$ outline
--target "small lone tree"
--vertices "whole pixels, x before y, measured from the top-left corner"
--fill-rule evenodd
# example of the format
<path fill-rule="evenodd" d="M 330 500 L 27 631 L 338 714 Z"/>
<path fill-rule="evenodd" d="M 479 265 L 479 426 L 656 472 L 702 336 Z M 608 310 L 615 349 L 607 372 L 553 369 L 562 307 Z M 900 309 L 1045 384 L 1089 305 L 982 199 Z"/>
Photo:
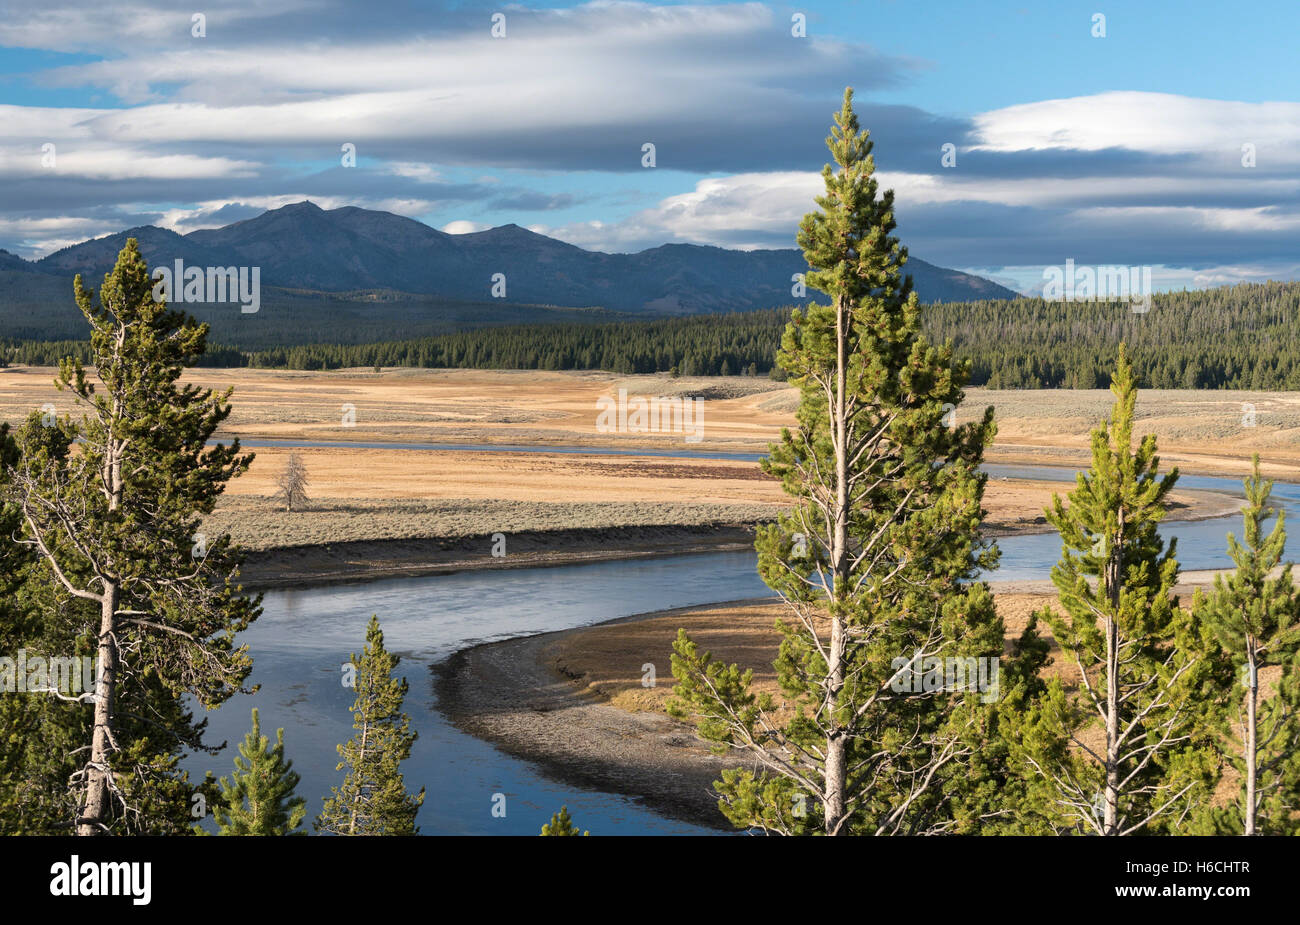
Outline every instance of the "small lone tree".
<path fill-rule="evenodd" d="M 296 505 L 299 509 L 309 500 L 306 490 L 309 483 L 305 467 L 297 451 L 291 451 L 283 471 L 277 480 L 279 490 L 274 497 L 283 501 L 287 512 L 293 512 Z"/>
<path fill-rule="evenodd" d="M 1038 614 L 1079 673 L 1079 691 L 1068 692 L 1059 677 L 1052 679 L 1021 717 L 1004 716 L 1010 752 L 1023 766 L 1028 792 L 1022 812 L 1039 814 L 1057 832 L 1121 835 L 1169 830 L 1209 796 L 1215 779 L 1212 730 L 1206 719 L 1215 695 L 1215 665 L 1204 657 L 1206 634 L 1192 615 L 1180 608 L 1173 592 L 1178 574 L 1174 540 L 1166 544 L 1156 530 L 1167 511 L 1166 497 L 1177 480 L 1177 468 L 1161 477 L 1155 437 L 1148 433 L 1134 449 L 1133 430 L 1137 385 L 1122 344 L 1111 388 L 1117 399 L 1109 422 L 1103 421 L 1092 433 L 1092 469 L 1080 473 L 1067 505 L 1056 495 L 1046 517 L 1059 530 L 1064 548 L 1052 574 L 1064 615 L 1049 606 Z"/>
<path fill-rule="evenodd" d="M 1244 545 L 1229 533 L 1228 550 L 1237 568 L 1227 579 L 1216 574 L 1213 592 L 1207 595 L 1197 589 L 1192 606 L 1214 633 L 1215 639 L 1227 654 L 1235 671 L 1229 675 L 1226 696 L 1237 708 L 1234 764 L 1242 777 L 1238 812 L 1217 808 L 1211 811 L 1211 828 L 1218 833 L 1284 835 L 1300 832 L 1300 673 L 1295 662 L 1300 641 L 1300 595 L 1293 581 L 1291 563 L 1282 564 L 1286 538 L 1284 513 L 1269 506 L 1272 482 L 1261 478 L 1258 454 L 1254 455 L 1252 475 L 1243 482 L 1248 503 L 1244 511 Z M 1260 702 L 1260 671 L 1271 668 L 1280 674 L 1272 696 Z M 1275 514 L 1277 519 L 1270 534 L 1264 536 L 1264 523 Z M 1238 695 L 1237 677 L 1246 691 L 1244 698 Z"/>
<path fill-rule="evenodd" d="M 565 804 L 557 814 L 553 814 L 549 823 L 543 825 L 540 836 L 589 836 L 589 832 L 580 830 L 574 825 Z"/>
<path fill-rule="evenodd" d="M 353 707 L 355 736 L 337 749 L 342 759 L 335 770 L 348 770 L 342 786 L 334 788 L 314 826 L 319 833 L 341 835 L 418 835 L 415 820 L 425 795 L 424 787 L 415 797 L 407 793 L 399 766 L 409 755 L 418 733 L 409 731 L 409 719 L 401 708 L 408 686 L 406 679 L 395 679 L 390 675 L 400 660 L 385 649 L 383 635 L 376 616 L 372 616 L 367 628 L 366 645 L 360 660 L 354 653 L 350 661 L 355 674 L 356 698 Z"/>
<path fill-rule="evenodd" d="M 285 758 L 283 728 L 277 729 L 275 745 L 271 745 L 267 736 L 261 734 L 258 709 L 252 709 L 252 728 L 239 747 L 239 756 L 234 761 L 236 770 L 229 781 L 223 776 L 220 781 L 221 800 L 213 806 L 213 814 L 218 827 L 218 834 L 224 836 L 274 836 L 307 834 L 300 829 L 306 813 L 306 800 L 294 794 L 301 777 L 292 768 L 292 762 Z"/>

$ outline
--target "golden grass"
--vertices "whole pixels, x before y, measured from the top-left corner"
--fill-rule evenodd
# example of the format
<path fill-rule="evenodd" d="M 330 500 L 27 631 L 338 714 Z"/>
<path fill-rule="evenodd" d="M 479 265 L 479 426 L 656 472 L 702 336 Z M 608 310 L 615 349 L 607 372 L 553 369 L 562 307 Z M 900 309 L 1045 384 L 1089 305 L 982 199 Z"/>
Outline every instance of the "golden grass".
<path fill-rule="evenodd" d="M 600 372 L 569 372 L 394 369 L 315 372 L 197 369 L 188 371 L 186 380 L 215 388 L 234 387 L 234 411 L 224 431 L 245 437 L 374 442 L 483 442 L 760 452 L 792 421 L 798 396 L 786 385 L 745 377 L 672 379 L 666 375 L 622 376 Z M 1250 452 L 1260 451 L 1272 475 L 1300 478 L 1300 393 L 1169 390 L 1142 391 L 1138 404 L 1139 428 L 1157 433 L 1164 458 L 1191 471 L 1236 475 L 1248 471 Z M 993 390 L 972 388 L 957 418 L 968 419 L 990 404 L 996 408 L 999 431 L 990 459 L 1071 463 L 1086 462 L 1089 430 L 1108 413 L 1113 398 L 1107 390 Z M 704 437 L 699 444 L 686 444 L 680 434 L 614 434 L 597 432 L 597 399 L 615 395 L 622 387 L 632 395 L 698 395 L 704 397 Z M 49 401 L 63 414 L 74 408 L 70 397 L 53 389 L 51 368 L 16 367 L 0 371 L 0 420 L 16 421 Z M 344 426 L 344 405 L 355 407 L 355 426 Z M 1254 406 L 1254 427 L 1245 426 L 1246 404 Z"/>
<path fill-rule="evenodd" d="M 662 375 L 622 377 L 604 373 L 401 369 L 318 372 L 194 369 L 185 379 L 215 389 L 234 387 L 233 414 L 223 429 L 223 436 L 335 442 L 507 443 L 761 453 L 792 419 L 797 393 L 781 384 L 746 377 L 675 379 Z M 433 537 L 468 528 L 534 530 L 575 522 L 556 506 L 568 506 L 596 526 L 722 522 L 768 518 L 788 500 L 754 462 L 692 458 L 372 449 L 334 446 L 302 449 L 313 501 L 304 512 L 281 516 L 269 500 L 289 450 L 258 447 L 252 469 L 229 487 L 210 526 L 254 548 L 340 540 Z M 1138 403 L 1145 421 L 1161 434 L 1163 456 L 1201 469 L 1240 473 L 1252 448 L 1266 452 L 1277 475 L 1300 472 L 1290 440 L 1300 422 L 1300 397 L 1278 393 L 1148 392 Z M 972 415 L 987 402 L 999 408 L 999 435 L 990 458 L 1070 464 L 1084 461 L 1088 430 L 1110 405 L 1108 392 L 974 390 L 966 401 Z M 596 401 L 621 389 L 635 395 L 698 395 L 704 398 L 704 440 L 687 444 L 681 435 L 598 433 Z M 1059 483 L 991 480 L 985 498 L 994 530 L 1044 529 L 1042 512 Z M 0 370 L 0 420 L 16 421 L 49 402 L 61 413 L 80 413 L 69 396 L 52 388 L 54 369 L 23 367 Z M 1183 493 L 1172 499 L 1188 514 L 1203 516 L 1232 509 L 1225 498 Z M 1230 418 L 1248 397 L 1257 405 L 1257 428 L 1232 428 Z M 345 427 L 344 406 L 355 411 L 355 425 Z M 513 528 L 497 524 L 502 511 Z M 489 509 L 487 502 L 517 507 Z"/>

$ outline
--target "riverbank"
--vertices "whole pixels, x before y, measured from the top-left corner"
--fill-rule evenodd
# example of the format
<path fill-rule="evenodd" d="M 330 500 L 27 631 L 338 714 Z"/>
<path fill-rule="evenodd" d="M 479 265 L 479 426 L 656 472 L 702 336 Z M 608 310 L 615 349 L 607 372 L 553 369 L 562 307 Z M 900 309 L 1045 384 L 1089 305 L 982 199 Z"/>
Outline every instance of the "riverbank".
<path fill-rule="evenodd" d="M 638 797 L 651 807 L 671 817 L 728 831 L 712 787 L 723 769 L 753 764 L 740 752 L 715 757 L 688 724 L 668 717 L 664 707 L 673 687 L 670 665 L 671 645 L 680 627 L 721 661 L 754 668 L 754 689 L 780 696 L 772 666 L 780 638 L 773 625 L 783 606 L 772 599 L 752 599 L 698 607 L 677 608 L 625 617 L 592 626 L 478 645 L 456 654 L 438 666 L 438 707 L 454 726 L 538 767 L 560 782 Z M 1009 637 L 1022 630 L 1030 612 L 1048 601 L 1050 594 L 999 594 L 998 605 L 1007 622 Z"/>
<path fill-rule="evenodd" d="M 407 578 L 474 570 L 550 567 L 607 561 L 753 549 L 754 531 L 752 524 L 734 523 L 640 526 L 517 532 L 503 536 L 503 555 L 492 555 L 497 542 L 492 535 L 451 538 L 420 538 L 342 542 L 260 550 L 250 553 L 241 574 L 241 583 L 248 590 L 313 586 L 391 578 Z"/>
<path fill-rule="evenodd" d="M 779 507 L 760 505 L 593 503 L 558 504 L 480 500 L 410 501 L 401 505 L 362 501 L 287 514 L 268 510 L 270 499 L 261 499 L 254 505 L 233 504 L 206 521 L 205 530 L 231 534 L 251 551 L 242 573 L 242 584 L 250 590 L 432 575 L 470 570 L 542 567 L 709 552 L 752 549 L 756 524 L 772 519 Z M 1065 491 L 1064 483 L 1033 481 L 990 481 L 986 504 L 991 513 L 985 531 L 992 538 L 1051 532 L 1041 509 L 1053 492 Z M 1223 492 L 1188 491 L 1171 494 L 1169 520 L 1202 520 L 1236 514 L 1242 501 Z"/>
<path fill-rule="evenodd" d="M 739 764 L 737 757 L 722 758 L 712 755 L 687 726 L 659 713 L 623 711 L 584 691 L 582 685 L 558 670 L 551 653 L 555 645 L 584 628 L 479 645 L 458 652 L 436 667 L 438 707 L 455 728 L 495 744 L 501 751 L 539 766 L 547 775 L 566 784 L 634 796 L 649 807 L 674 818 L 722 830 L 730 829 L 717 809 L 717 798 L 711 787 L 723 768 Z M 652 615 L 639 615 L 603 624 L 635 623 Z"/>
<path fill-rule="evenodd" d="M 670 664 L 673 639 L 682 627 L 719 661 L 753 669 L 754 689 L 781 697 L 772 665 L 781 639 L 773 624 L 786 610 L 778 600 L 765 598 L 648 612 L 590 626 L 478 645 L 461 651 L 437 666 L 439 707 L 453 725 L 539 767 L 561 782 L 643 798 L 647 805 L 674 818 L 727 830 L 711 785 L 723 768 L 748 764 L 742 754 L 715 757 L 696 737 L 691 725 L 668 717 L 665 707 L 673 685 Z M 998 610 L 1005 623 L 1008 645 L 1021 633 L 1034 613 L 1057 600 L 1050 580 L 993 583 Z M 1213 583 L 1215 570 L 1185 572 L 1177 590 L 1181 596 Z M 1058 657 L 1045 672 L 1076 684 L 1078 672 L 1069 661 Z"/>

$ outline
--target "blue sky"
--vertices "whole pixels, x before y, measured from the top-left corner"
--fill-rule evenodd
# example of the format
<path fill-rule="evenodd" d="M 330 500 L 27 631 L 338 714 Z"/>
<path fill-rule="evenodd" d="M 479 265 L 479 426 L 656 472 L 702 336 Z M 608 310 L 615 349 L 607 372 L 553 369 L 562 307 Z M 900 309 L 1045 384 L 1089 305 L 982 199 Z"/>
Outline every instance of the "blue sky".
<path fill-rule="evenodd" d="M 186 234 L 309 197 L 325 208 L 353 205 L 390 210 L 456 233 L 513 222 L 591 249 L 628 252 L 675 241 L 748 248 L 793 246 L 795 226 L 818 191 L 828 120 L 845 85 L 854 85 L 860 119 L 872 131 L 881 180 L 896 191 L 900 237 L 916 257 L 994 277 L 1025 291 L 1041 284 L 1044 266 L 1102 264 L 1155 267 L 1156 288 L 1201 287 L 1249 279 L 1300 279 L 1300 63 L 1294 51 L 1300 6 L 1279 0 L 1228 7 L 1202 2 L 1012 2 L 884 0 L 808 4 L 424 3 L 258 0 L 203 5 L 206 35 L 195 37 L 191 13 L 159 0 L 32 3 L 0 0 L 0 246 L 27 258 L 134 225 L 157 224 Z M 344 143 L 356 145 L 356 167 L 340 163 Z M 656 166 L 641 166 L 645 142 L 655 144 Z M 504 14 L 505 37 L 491 36 L 493 13 Z M 806 17 L 806 36 L 790 34 L 795 13 Z M 955 166 L 941 163 L 945 143 L 956 151 Z"/>

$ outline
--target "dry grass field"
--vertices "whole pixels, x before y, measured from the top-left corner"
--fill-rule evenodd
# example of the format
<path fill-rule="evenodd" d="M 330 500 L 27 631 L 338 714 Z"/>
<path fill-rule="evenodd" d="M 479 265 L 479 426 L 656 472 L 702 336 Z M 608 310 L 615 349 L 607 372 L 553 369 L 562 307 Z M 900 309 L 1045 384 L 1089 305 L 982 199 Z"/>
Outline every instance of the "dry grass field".
<path fill-rule="evenodd" d="M 1243 477 L 1249 473 L 1251 453 L 1259 452 L 1267 476 L 1300 482 L 1300 393 L 1191 390 L 1146 390 L 1139 393 L 1136 412 L 1138 433 L 1156 433 L 1162 460 L 1189 473 Z M 980 408 L 990 404 L 995 406 L 999 432 L 989 460 L 1086 465 L 1090 457 L 1089 433 L 1109 412 L 1114 400 L 1109 390 L 999 390 L 971 389 L 963 407 Z"/>
<path fill-rule="evenodd" d="M 749 461 L 658 456 L 496 452 L 328 446 L 301 449 L 310 482 L 307 510 L 284 515 L 271 499 L 289 451 L 281 447 L 259 447 L 250 473 L 232 483 L 209 527 L 256 549 L 346 541 L 478 535 L 486 532 L 749 521 L 766 517 L 785 500 L 780 488 Z M 625 450 L 762 453 L 792 419 L 798 394 L 782 384 L 744 377 L 672 379 L 665 375 L 621 377 L 603 373 L 399 369 L 314 372 L 197 369 L 186 379 L 216 389 L 233 388 L 233 408 L 222 435 L 245 438 L 336 443 L 418 443 L 604 447 Z M 1143 425 L 1160 435 L 1163 458 L 1193 471 L 1239 475 L 1256 449 L 1279 478 L 1300 477 L 1300 396 L 1282 393 L 1147 392 L 1138 403 Z M 991 460 L 1076 464 L 1086 462 L 1088 431 L 1110 408 L 1109 392 L 971 390 L 964 414 L 994 404 L 1000 429 Z M 632 396 L 695 396 L 703 400 L 702 440 L 692 444 L 681 434 L 600 432 L 597 401 L 621 390 Z M 1043 529 L 1041 513 L 1058 483 L 993 480 L 985 497 L 992 527 L 1001 531 Z M 0 420 L 19 421 L 35 409 L 52 404 L 60 414 L 78 413 L 69 397 L 54 390 L 52 368 L 0 369 Z M 1225 497 L 1183 492 L 1175 498 L 1182 516 L 1204 516 L 1233 509 Z M 1241 427 L 1243 401 L 1255 406 L 1255 427 Z"/>
<path fill-rule="evenodd" d="M 196 369 L 186 379 L 218 390 L 234 386 L 233 411 L 224 432 L 245 437 L 320 441 L 462 443 L 569 445 L 760 452 L 789 418 L 783 402 L 776 409 L 762 410 L 763 400 L 787 389 L 765 379 L 671 379 L 666 376 L 619 377 L 601 373 L 389 369 L 377 374 L 367 369 L 320 372 Z M 694 395 L 705 399 L 703 439 L 699 444 L 686 444 L 681 434 L 606 434 L 597 432 L 597 400 L 602 396 L 616 397 L 621 387 L 631 396 Z M 22 367 L 0 370 L 0 420 L 14 420 L 49 401 L 62 413 L 72 409 L 72 401 L 52 388 L 54 369 Z M 352 424 L 345 425 L 346 405 L 354 409 Z"/>
<path fill-rule="evenodd" d="M 407 442 L 569 445 L 761 453 L 793 419 L 797 393 L 782 384 L 746 377 L 671 379 L 666 374 L 624 377 L 598 372 L 499 371 L 390 369 L 313 372 L 196 369 L 187 380 L 215 388 L 234 387 L 234 411 L 224 431 L 247 438 L 364 442 Z M 1138 425 L 1157 434 L 1164 458 L 1194 472 L 1236 474 L 1248 467 L 1251 452 L 1258 451 L 1278 474 L 1300 472 L 1300 393 L 1150 390 L 1139 395 Z M 1072 463 L 1086 460 L 1089 430 L 1108 412 L 1112 399 L 1108 390 L 970 390 L 958 420 L 991 404 L 996 408 L 999 431 L 990 459 Z M 698 396 L 704 399 L 703 440 L 686 444 L 681 434 L 620 434 L 597 432 L 597 400 L 616 395 L 621 387 L 631 396 Z M 15 421 L 49 401 L 63 414 L 73 408 L 70 399 L 52 389 L 53 369 L 18 367 L 0 370 L 0 420 Z M 345 404 L 355 408 L 355 424 L 344 426 Z"/>
<path fill-rule="evenodd" d="M 301 451 L 312 481 L 307 509 L 287 514 L 274 498 L 274 476 L 283 469 L 289 450 L 259 449 L 249 474 L 234 482 L 207 526 L 216 533 L 229 532 L 250 549 L 370 540 L 478 536 L 491 533 L 616 527 L 748 523 L 770 519 L 787 501 L 778 483 L 763 476 L 756 464 L 739 462 L 710 468 L 707 461 L 627 457 L 403 451 L 360 451 L 366 458 L 337 470 L 329 461 L 338 450 L 312 449 Z M 985 492 L 990 534 L 1047 531 L 1042 509 L 1065 487 L 1058 482 L 991 480 Z M 1207 492 L 1173 492 L 1174 517 L 1204 517 L 1236 512 L 1240 503 L 1231 496 Z"/>

